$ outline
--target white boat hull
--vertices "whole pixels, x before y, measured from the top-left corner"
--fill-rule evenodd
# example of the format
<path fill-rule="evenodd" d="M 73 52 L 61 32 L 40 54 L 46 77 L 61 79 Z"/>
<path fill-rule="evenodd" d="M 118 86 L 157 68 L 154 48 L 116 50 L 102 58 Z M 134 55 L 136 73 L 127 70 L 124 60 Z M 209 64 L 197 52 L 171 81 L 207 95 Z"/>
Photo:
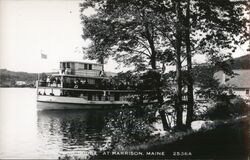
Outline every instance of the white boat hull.
<path fill-rule="evenodd" d="M 37 98 L 37 106 L 38 110 L 47 110 L 66 109 L 92 109 L 111 108 L 117 108 L 120 106 L 124 105 L 128 105 L 130 103 L 127 101 L 93 101 L 87 100 L 83 98 L 77 97 L 72 97 L 54 96 L 42 95 L 38 95 Z"/>

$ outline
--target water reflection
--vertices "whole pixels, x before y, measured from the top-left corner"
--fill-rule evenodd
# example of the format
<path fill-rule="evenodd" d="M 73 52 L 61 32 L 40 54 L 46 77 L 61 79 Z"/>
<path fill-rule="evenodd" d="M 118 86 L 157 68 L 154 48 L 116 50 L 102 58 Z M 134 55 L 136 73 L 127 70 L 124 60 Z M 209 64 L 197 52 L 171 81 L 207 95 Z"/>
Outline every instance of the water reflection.
<path fill-rule="evenodd" d="M 102 134 L 102 130 L 105 124 L 105 117 L 109 111 L 99 110 L 61 110 L 57 111 L 37 111 L 37 124 L 38 136 L 43 144 L 40 146 L 42 147 L 46 146 L 49 149 L 51 149 L 49 154 L 55 156 L 63 156 L 68 155 L 80 157 L 84 158 L 85 157 L 97 148 L 103 146 L 107 143 L 108 139 L 105 135 Z M 56 152 L 58 154 L 52 154 Z"/>
<path fill-rule="evenodd" d="M 104 119 L 111 110 L 76 110 L 42 111 L 37 111 L 36 105 L 36 90 L 27 88 L 0 88 L 0 159 L 56 159 L 60 156 L 68 155 L 73 156 L 82 157 L 83 159 L 92 151 L 105 145 L 108 139 L 102 132 L 105 123 Z"/>

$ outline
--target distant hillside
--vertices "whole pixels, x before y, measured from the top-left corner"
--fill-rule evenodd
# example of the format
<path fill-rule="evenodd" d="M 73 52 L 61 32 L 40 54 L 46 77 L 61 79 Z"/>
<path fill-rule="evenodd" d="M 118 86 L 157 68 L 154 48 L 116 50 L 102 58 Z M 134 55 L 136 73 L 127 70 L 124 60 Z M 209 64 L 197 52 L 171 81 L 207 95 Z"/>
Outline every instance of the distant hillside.
<path fill-rule="evenodd" d="M 0 69 L 0 79 L 1 81 L 8 80 L 23 81 L 35 81 L 37 78 L 37 74 L 35 73 L 19 72 L 10 71 L 6 69 Z"/>
<path fill-rule="evenodd" d="M 34 86 L 36 81 L 38 77 L 38 74 L 36 73 L 19 72 L 12 71 L 5 69 L 0 69 L 0 86 L 4 87 L 8 87 L 15 86 L 16 82 L 19 81 L 24 81 L 29 86 Z M 55 73 L 56 72 L 53 72 L 49 73 L 45 73 L 46 75 L 50 75 Z"/>
<path fill-rule="evenodd" d="M 19 72 L 10 71 L 6 69 L 0 69 L 0 86 L 13 86 L 16 82 L 17 81 L 24 81 L 30 84 L 32 84 L 36 81 L 37 77 L 37 74 L 35 73 Z"/>
<path fill-rule="evenodd" d="M 250 54 L 249 54 L 236 58 L 235 57 L 232 65 L 232 69 L 250 69 Z"/>

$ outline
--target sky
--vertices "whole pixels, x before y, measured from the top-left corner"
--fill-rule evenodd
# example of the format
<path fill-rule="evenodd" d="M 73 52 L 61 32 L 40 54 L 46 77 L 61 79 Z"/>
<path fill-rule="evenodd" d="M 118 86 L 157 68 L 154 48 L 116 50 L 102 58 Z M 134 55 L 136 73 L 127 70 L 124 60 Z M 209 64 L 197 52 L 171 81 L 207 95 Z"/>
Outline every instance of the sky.
<path fill-rule="evenodd" d="M 68 60 L 83 61 L 82 47 L 87 45 L 88 43 L 81 38 L 82 33 L 82 28 L 80 18 L 79 5 L 80 1 L 74 0 L 54 0 L 50 1 L 42 0 L 0 0 L 0 68 L 4 68 L 15 71 L 38 72 L 54 71 L 59 68 L 59 62 L 63 60 Z M 46 60 L 41 58 L 41 53 L 48 55 Z"/>
<path fill-rule="evenodd" d="M 0 68 L 3 68 L 14 71 L 23 71 L 32 73 L 57 71 L 59 67 L 59 62 L 63 60 L 86 61 L 84 60 L 81 48 L 85 47 L 89 44 L 81 38 L 82 32 L 83 34 L 80 18 L 79 4 L 81 0 L 4 0 L 0 0 Z M 117 64 L 111 61 L 104 67 L 108 71 L 118 71 L 116 68 Z M 238 49 L 234 57 L 237 57 L 246 54 L 247 44 Z M 204 57 L 199 56 L 194 58 L 196 62 L 203 61 Z M 41 53 L 46 54 L 48 59 L 41 59 Z M 87 10 L 84 14 L 92 14 L 91 10 Z"/>

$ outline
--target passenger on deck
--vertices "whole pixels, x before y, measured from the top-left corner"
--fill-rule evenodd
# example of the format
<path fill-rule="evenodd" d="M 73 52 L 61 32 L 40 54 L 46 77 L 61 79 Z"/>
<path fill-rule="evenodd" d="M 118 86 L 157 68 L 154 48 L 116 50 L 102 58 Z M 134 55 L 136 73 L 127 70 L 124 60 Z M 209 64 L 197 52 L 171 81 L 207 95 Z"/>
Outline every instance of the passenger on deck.
<path fill-rule="evenodd" d="M 84 88 L 88 89 L 89 88 L 89 84 L 87 80 L 86 80 L 83 85 L 83 89 Z"/>
<path fill-rule="evenodd" d="M 78 88 L 82 88 L 82 85 L 80 80 L 78 78 L 75 84 Z"/>
<path fill-rule="evenodd" d="M 56 77 L 56 87 L 60 87 L 61 82 L 60 78 Z"/>
<path fill-rule="evenodd" d="M 49 87 L 50 85 L 50 77 L 48 75 L 46 81 L 46 86 Z"/>
<path fill-rule="evenodd" d="M 66 74 L 70 74 L 70 68 L 66 68 L 65 73 Z"/>
<path fill-rule="evenodd" d="M 55 83 L 55 77 L 52 77 L 51 75 L 50 80 L 50 85 L 52 88 L 54 81 Z"/>
<path fill-rule="evenodd" d="M 84 88 L 84 84 L 85 82 L 86 81 L 82 80 L 80 82 L 80 88 L 83 89 Z"/>
<path fill-rule="evenodd" d="M 84 98 L 84 94 L 82 93 L 80 93 L 79 97 L 82 98 Z"/>

